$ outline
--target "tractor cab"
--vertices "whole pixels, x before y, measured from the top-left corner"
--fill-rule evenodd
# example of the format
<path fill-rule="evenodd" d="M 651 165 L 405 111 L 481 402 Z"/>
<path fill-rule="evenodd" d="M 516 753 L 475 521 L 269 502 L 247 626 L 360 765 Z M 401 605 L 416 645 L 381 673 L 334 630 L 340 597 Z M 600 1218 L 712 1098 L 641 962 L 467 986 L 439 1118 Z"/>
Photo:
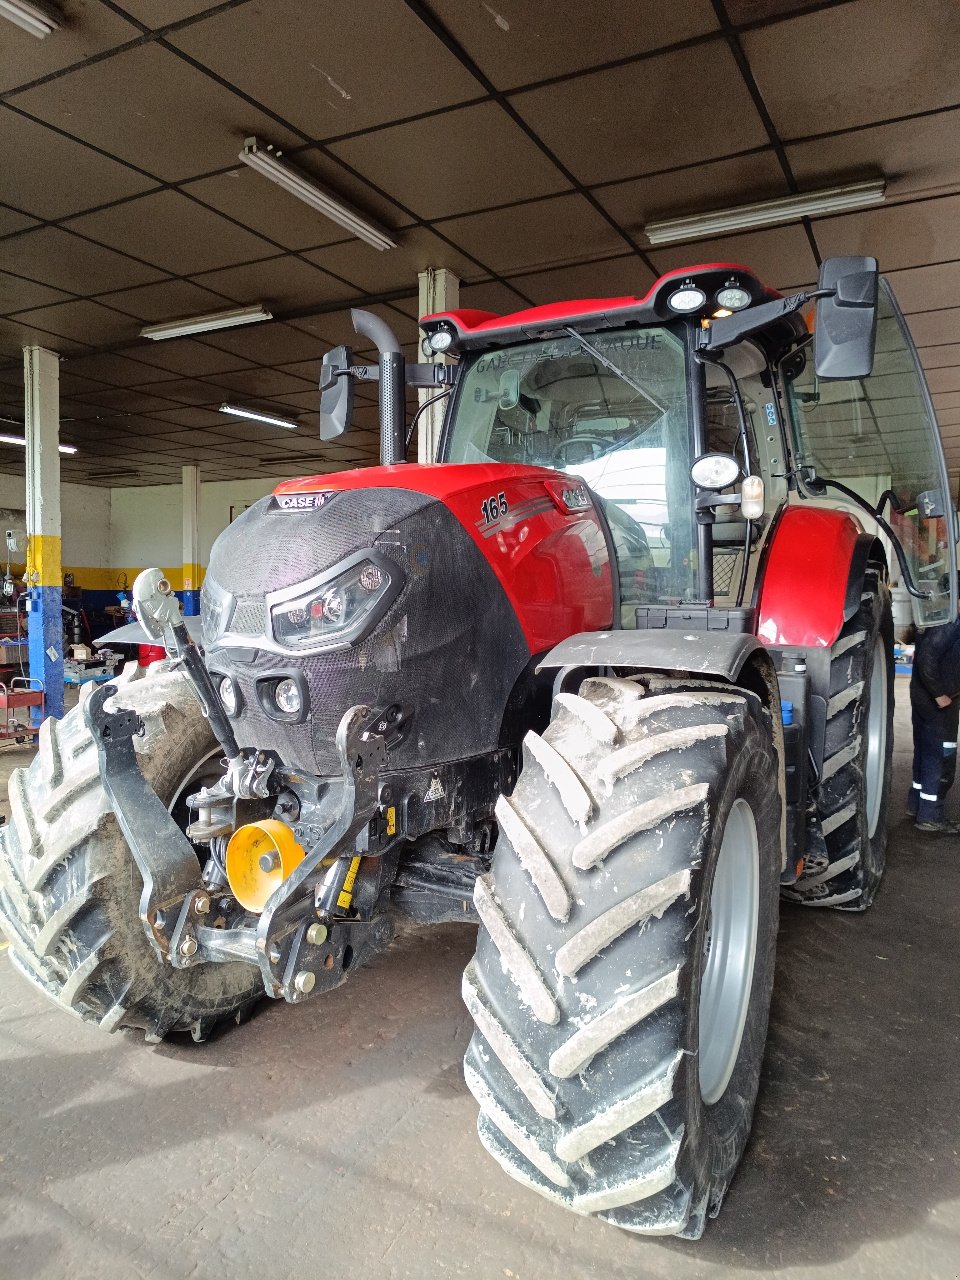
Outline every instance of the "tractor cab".
<path fill-rule="evenodd" d="M 942 449 L 912 341 L 887 283 L 837 304 L 836 281 L 870 279 L 872 259 L 828 262 L 824 279 L 835 287 L 783 300 L 735 263 L 688 268 L 661 278 L 643 299 L 615 298 L 541 307 L 500 318 L 483 312 L 453 312 L 424 319 L 425 347 L 459 355 L 456 387 L 440 448 L 442 462 L 512 463 L 552 468 L 585 480 L 605 517 L 618 569 L 619 626 L 649 626 L 649 607 L 672 608 L 698 602 L 738 608 L 754 600 L 764 550 L 786 506 L 814 502 L 853 508 L 879 534 L 913 600 L 918 625 L 929 625 L 954 616 L 954 535 Z M 814 351 L 819 307 L 825 314 L 819 354 Z M 746 323 L 759 307 L 760 323 Z"/>

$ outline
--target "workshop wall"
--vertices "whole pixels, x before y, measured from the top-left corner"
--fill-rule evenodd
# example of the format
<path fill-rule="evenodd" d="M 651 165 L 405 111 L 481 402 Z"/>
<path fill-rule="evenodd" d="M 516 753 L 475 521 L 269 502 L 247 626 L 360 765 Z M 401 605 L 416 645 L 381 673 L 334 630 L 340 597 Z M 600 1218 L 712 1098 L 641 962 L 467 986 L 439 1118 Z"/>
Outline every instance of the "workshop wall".
<path fill-rule="evenodd" d="M 106 488 L 65 483 L 61 487 L 62 551 L 65 572 L 81 573 L 84 568 L 92 570 L 88 583 L 77 577 L 78 585 L 98 586 L 102 571 L 111 565 L 110 534 L 111 508 L 111 491 Z M 0 475 L 0 507 L 24 512 L 26 507 L 25 481 L 23 475 Z M 19 565 L 12 561 L 12 567 L 23 569 L 26 561 L 22 556 Z"/>
<path fill-rule="evenodd" d="M 182 494 L 180 485 L 119 487 L 112 490 L 110 554 L 116 575 L 125 570 L 131 580 L 141 568 L 157 565 L 165 570 L 174 588 L 179 590 L 182 585 Z M 270 492 L 280 482 L 280 478 L 202 483 L 200 502 L 200 562 L 205 569 L 214 540 L 242 510 Z"/>

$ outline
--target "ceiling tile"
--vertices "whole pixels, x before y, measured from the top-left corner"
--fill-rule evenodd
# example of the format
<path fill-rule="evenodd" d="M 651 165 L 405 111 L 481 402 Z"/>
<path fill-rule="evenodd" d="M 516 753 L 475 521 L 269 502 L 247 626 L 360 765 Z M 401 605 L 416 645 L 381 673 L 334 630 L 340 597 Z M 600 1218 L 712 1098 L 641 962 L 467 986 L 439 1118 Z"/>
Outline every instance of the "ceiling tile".
<path fill-rule="evenodd" d="M 76 70 L 42 86 L 19 93 L 14 100 L 15 105 L 73 135 L 91 141 L 112 154 L 167 181 L 198 176 L 231 161 L 239 151 L 244 137 L 269 128 L 276 143 L 288 146 L 296 138 L 271 119 L 168 50 L 152 42 Z"/>
<path fill-rule="evenodd" d="M 265 397 L 285 393 L 296 393 L 305 389 L 306 384 L 303 380 L 273 369 L 264 368 L 242 371 L 218 376 L 217 383 L 219 388 L 225 388 L 235 395 Z M 222 389 L 219 393 L 221 399 L 230 399 Z"/>
<path fill-rule="evenodd" d="M 439 122 L 434 118 L 398 125 L 330 146 L 330 150 L 424 219 L 433 219 L 570 189 L 557 168 L 496 103 L 485 103 L 449 112 Z"/>
<path fill-rule="evenodd" d="M 122 7 L 129 15 L 154 30 L 164 27 L 201 13 L 205 10 L 218 7 L 220 0 L 122 0 Z"/>
<path fill-rule="evenodd" d="M 949 307 L 956 304 L 960 296 L 960 260 L 927 266 L 884 272 L 902 310 L 908 317 L 911 313 Z"/>
<path fill-rule="evenodd" d="M 191 377 L 198 377 L 250 367 L 248 361 L 235 355 L 210 346 L 204 342 L 185 338 L 152 342 L 136 348 L 136 358 L 144 369 L 143 382 L 161 376 L 158 370 L 163 370 L 170 374 Z"/>
<path fill-rule="evenodd" d="M 763 98 L 781 138 L 797 138 L 957 103 L 960 99 L 960 61 L 955 54 L 960 41 L 960 7 L 952 0 L 912 0 L 908 21 L 902 0 L 871 0 L 870 4 L 841 4 L 743 35 L 742 42 Z"/>
<path fill-rule="evenodd" d="M 213 383 L 200 379 L 176 378 L 167 380 L 159 380 L 152 383 L 146 382 L 135 388 L 139 392 L 164 397 L 168 402 L 195 405 L 208 405 L 220 399 L 223 394 L 222 389 Z"/>
<path fill-rule="evenodd" d="M 155 412 L 150 416 L 159 422 L 178 424 L 184 427 L 191 427 L 200 429 L 222 425 L 224 420 L 222 415 L 214 410 L 202 409 L 186 406 L 175 408 L 169 408 Z"/>
<path fill-rule="evenodd" d="M 933 262 L 960 259 L 960 195 L 889 206 L 814 221 L 812 226 L 823 257 L 839 254 L 868 254 L 878 258 L 882 270 L 919 266 Z"/>
<path fill-rule="evenodd" d="M 222 217 L 175 191 L 167 190 L 71 220 L 67 225 L 72 230 L 176 274 L 188 274 L 266 257 L 276 253 L 275 247 L 250 231 L 236 226 Z"/>
<path fill-rule="evenodd" d="M 915 343 L 919 347 L 937 344 L 960 342 L 960 306 L 951 309 L 912 315 L 908 319 L 909 327 Z"/>
<path fill-rule="evenodd" d="M 316 342 L 312 337 L 293 326 L 274 322 L 252 326 L 247 329 L 227 330 L 206 335 L 204 341 L 208 344 L 261 364 L 287 363 L 300 359 L 310 359 L 316 352 Z"/>
<path fill-rule="evenodd" d="M 59 7 L 65 18 L 62 28 L 50 37 L 40 40 L 12 24 L 4 26 L 3 39 L 0 43 L 0 93 L 6 91 L 87 59 L 138 37 L 141 33 L 135 26 L 104 5 L 91 0 L 61 0 Z"/>
<path fill-rule="evenodd" d="M 725 8 L 732 23 L 738 26 L 750 23 L 781 19 L 790 16 L 792 12 L 810 7 L 811 0 L 725 0 Z"/>
<path fill-rule="evenodd" d="M 59 301 L 69 300 L 70 295 L 56 289 L 4 272 L 0 272 L 0 313 L 6 314 Z"/>
<path fill-rule="evenodd" d="M 625 179 L 680 165 L 707 160 L 767 144 L 768 138 L 728 47 L 718 41 L 515 96 L 511 103 L 576 177 L 586 184 Z M 679 85 L 696 85 L 696 92 L 678 92 Z M 709 103 L 709 127 L 705 127 L 704 106 Z"/>
<path fill-rule="evenodd" d="M 146 323 L 160 321 L 174 315 L 194 315 L 223 308 L 230 300 L 186 280 L 166 280 L 155 284 L 103 294 L 96 299 Z"/>
<path fill-rule="evenodd" d="M 305 257 L 350 282 L 355 293 L 392 291 L 408 285 L 414 298 L 417 293 L 417 276 L 420 271 L 445 267 L 462 279 L 474 279 L 486 273 L 468 257 L 426 228 L 413 227 L 397 234 L 398 248 L 379 252 L 358 239 L 316 250 L 305 251 Z"/>
<path fill-rule="evenodd" d="M 928 369 L 926 375 L 928 386 L 932 395 L 954 392 L 960 392 L 960 366 Z"/>
<path fill-rule="evenodd" d="M 40 345 L 62 354 L 84 350 L 84 345 L 35 326 L 29 325 L 19 321 L 0 319 L 0 355 L 16 359 L 22 359 L 22 347 L 29 345 Z"/>
<path fill-rule="evenodd" d="M 526 295 L 527 291 L 521 282 L 517 280 L 515 289 L 495 281 L 474 285 L 461 286 L 459 307 L 491 311 L 496 314 L 507 314 L 529 305 L 521 294 Z"/>
<path fill-rule="evenodd" d="M 65 137 L 39 122 L 3 106 L 0 110 L 0 133 L 3 137 L 4 181 L 6 191 L 12 197 L 15 191 L 17 208 L 47 220 L 55 219 L 135 194 L 155 185 L 151 179 L 71 138 Z"/>
<path fill-rule="evenodd" d="M 551 198 L 502 210 L 446 221 L 442 225 L 443 232 L 495 272 L 510 272 L 525 268 L 548 267 L 568 263 L 573 259 L 589 259 L 623 250 L 624 241 L 595 209 L 580 195 L 570 195 Z"/>
<path fill-rule="evenodd" d="M 0 268 L 82 295 L 100 293 L 130 285 L 150 282 L 161 278 L 162 272 L 55 227 L 44 227 L 0 242 Z"/>
<path fill-rule="evenodd" d="M 102 406 L 108 409 L 133 413 L 139 413 L 170 408 L 170 400 L 129 389 L 115 389 L 107 392 L 98 392 L 92 397 L 98 406 Z"/>
<path fill-rule="evenodd" d="M 833 137 L 787 147 L 788 160 L 802 188 L 811 190 L 821 186 L 886 176 L 888 200 L 920 195 L 930 195 L 960 186 L 960 150 L 956 145 L 960 130 L 960 113 L 960 109 L 924 118 L 861 129 Z"/>
<path fill-rule="evenodd" d="M 70 370 L 82 376 L 117 387 L 131 386 L 148 381 L 156 376 L 153 368 L 140 362 L 136 357 L 141 353 L 138 347 L 129 357 L 121 354 L 100 354 L 71 358 L 69 365 Z"/>
<path fill-rule="evenodd" d="M 93 301 L 70 301 L 19 313 L 17 318 L 20 322 L 37 325 L 59 336 L 81 342 L 93 348 L 135 337 L 138 323 Z"/>
<path fill-rule="evenodd" d="M 960 343 L 954 343 L 937 346 L 929 346 L 918 350 L 921 360 L 926 370 L 944 367 L 960 367 Z"/>
<path fill-rule="evenodd" d="M 782 169 L 771 148 L 761 152 L 698 165 L 675 171 L 595 188 L 593 194 L 624 228 L 637 236 L 647 222 L 695 214 L 758 200 L 787 196 L 789 190 Z"/>
<path fill-rule="evenodd" d="M 587 21 L 580 0 L 498 0 L 497 6 L 442 0 L 433 7 L 439 18 L 493 82 L 502 89 L 580 70 L 598 64 L 644 52 L 717 29 L 717 23 L 710 0 L 687 0 L 682 4 L 625 6 L 621 0 L 592 0 Z"/>
<path fill-rule="evenodd" d="M 290 250 L 332 243 L 343 238 L 347 233 L 338 225 L 249 167 L 241 165 L 235 169 L 184 185 L 184 191 Z"/>
<path fill-rule="evenodd" d="M 511 282 L 530 296 L 537 305 L 568 299 L 628 296 L 642 297 L 656 278 L 635 255 L 628 255 L 537 274 L 514 277 Z M 512 310 L 520 309 L 518 303 Z"/>
<path fill-rule="evenodd" d="M 817 279 L 817 265 L 803 228 L 797 224 L 682 245 L 651 249 L 649 253 L 659 273 L 683 267 L 714 262 L 738 264 L 749 268 L 767 285 L 778 290 Z"/>
<path fill-rule="evenodd" d="M 198 283 L 239 302 L 255 299 L 264 301 L 275 314 L 290 309 L 340 301 L 354 297 L 359 291 L 355 286 L 341 282 L 327 272 L 296 257 L 287 255 L 224 270 L 201 273 L 195 277 Z M 365 246 L 370 254 L 377 252 Z"/>
<path fill-rule="evenodd" d="M 10 235 L 36 225 L 38 221 L 22 212 L 0 203 L 0 237 Z"/>
<path fill-rule="evenodd" d="M 363 22 L 353 0 L 326 0 L 321 17 L 300 0 L 274 0 L 269 4 L 249 4 L 223 12 L 171 36 L 170 41 L 314 138 L 330 137 L 465 100 L 482 92 L 475 80 L 400 0 L 381 0 L 370 17 L 373 26 L 365 39 L 358 36 L 358 19 Z M 371 57 L 371 38 L 381 54 Z"/>

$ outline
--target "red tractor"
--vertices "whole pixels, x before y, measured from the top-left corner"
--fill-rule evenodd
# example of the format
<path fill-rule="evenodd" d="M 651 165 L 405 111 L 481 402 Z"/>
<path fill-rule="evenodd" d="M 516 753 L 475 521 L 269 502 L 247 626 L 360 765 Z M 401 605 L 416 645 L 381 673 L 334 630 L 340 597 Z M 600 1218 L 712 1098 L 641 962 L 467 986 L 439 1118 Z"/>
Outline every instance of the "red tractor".
<path fill-rule="evenodd" d="M 862 911 L 883 874 L 892 738 L 890 556 L 924 626 L 956 616 L 955 529 L 939 437 L 915 351 L 898 309 L 872 258 L 828 260 L 815 292 L 782 298 L 737 264 L 700 265 L 662 276 L 645 296 L 567 302 L 503 316 L 464 310 L 424 318 L 425 350 L 457 361 L 408 365 L 384 322 L 358 311 L 354 324 L 380 351 L 377 365 L 356 365 L 347 347 L 326 356 L 321 381 L 321 435 L 328 440 L 348 427 L 355 381 L 379 380 L 383 466 L 286 482 L 242 515 L 216 541 L 202 593 L 202 635 L 192 635 L 160 570 L 146 570 L 134 588 L 141 637 L 166 646 L 169 660 L 94 691 L 61 722 L 44 722 L 36 761 L 10 781 L 12 820 L 0 836 L 0 914 L 15 966 L 58 1003 L 107 1030 L 142 1027 L 149 1042 L 182 1030 L 202 1041 L 219 1020 L 241 1017 L 264 994 L 296 1003 L 333 987 L 389 946 L 398 920 L 478 922 L 479 943 L 462 985 L 476 1028 L 464 1065 L 484 1145 L 514 1178 L 562 1205 L 636 1231 L 697 1237 L 719 1205 L 747 1141 L 758 1086 L 773 979 L 779 899 Z M 433 388 L 449 402 L 437 465 L 406 464 L 405 387 Z"/>

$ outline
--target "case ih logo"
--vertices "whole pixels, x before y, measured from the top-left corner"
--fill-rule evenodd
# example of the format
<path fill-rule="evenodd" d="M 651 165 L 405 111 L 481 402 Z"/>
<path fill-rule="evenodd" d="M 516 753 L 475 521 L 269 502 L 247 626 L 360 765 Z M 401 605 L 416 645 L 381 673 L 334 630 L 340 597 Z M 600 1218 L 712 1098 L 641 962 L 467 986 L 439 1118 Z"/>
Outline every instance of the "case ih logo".
<path fill-rule="evenodd" d="M 275 495 L 276 502 L 280 510 L 302 510 L 322 507 L 333 494 L 329 492 L 315 492 L 311 493 Z"/>
<path fill-rule="evenodd" d="M 561 499 L 564 505 L 570 510 L 578 510 L 587 508 L 591 505 L 589 496 L 585 488 L 579 487 L 574 488 L 564 488 L 561 493 Z"/>

